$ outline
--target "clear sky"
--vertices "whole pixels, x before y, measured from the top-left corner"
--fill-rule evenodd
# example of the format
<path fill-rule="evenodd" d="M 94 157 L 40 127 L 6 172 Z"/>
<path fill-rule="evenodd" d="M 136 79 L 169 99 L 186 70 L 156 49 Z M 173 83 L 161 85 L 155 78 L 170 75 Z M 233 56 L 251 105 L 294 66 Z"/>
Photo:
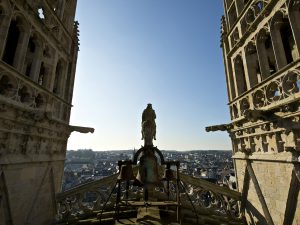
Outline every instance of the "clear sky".
<path fill-rule="evenodd" d="M 223 7 L 222 0 L 78 0 L 76 19 L 80 22 L 80 47 L 74 92 L 71 119 L 71 125 L 95 127 L 95 134 L 86 134 L 72 133 L 69 139 L 68 149 L 90 148 L 94 150 L 116 150 L 138 148 L 142 145 L 140 129 L 142 110 L 151 102 L 157 114 L 157 139 L 154 143 L 159 149 L 168 150 L 227 149 L 231 149 L 230 140 L 226 132 L 205 133 L 205 126 L 230 122 L 222 53 L 220 46 L 220 30 Z"/>

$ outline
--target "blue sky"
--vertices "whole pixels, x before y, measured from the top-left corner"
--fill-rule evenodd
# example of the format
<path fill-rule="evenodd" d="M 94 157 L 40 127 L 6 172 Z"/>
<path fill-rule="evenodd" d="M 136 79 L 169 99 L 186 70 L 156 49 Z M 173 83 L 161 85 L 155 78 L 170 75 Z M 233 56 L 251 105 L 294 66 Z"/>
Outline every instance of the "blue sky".
<path fill-rule="evenodd" d="M 222 52 L 220 46 L 220 20 L 223 13 L 222 0 L 92 0 L 88 1 L 78 0 L 76 19 L 80 22 L 80 47 L 74 92 L 71 119 L 71 125 L 95 127 L 95 134 L 83 134 L 73 133 L 69 139 L 68 149 L 91 148 L 95 150 L 113 150 L 139 148 L 142 144 L 140 131 L 141 113 L 148 103 L 152 103 L 157 115 L 157 140 L 154 144 L 160 149 L 173 150 L 222 149 L 232 149 L 227 132 L 205 133 L 205 126 L 229 122 L 228 101 L 226 89 Z"/>

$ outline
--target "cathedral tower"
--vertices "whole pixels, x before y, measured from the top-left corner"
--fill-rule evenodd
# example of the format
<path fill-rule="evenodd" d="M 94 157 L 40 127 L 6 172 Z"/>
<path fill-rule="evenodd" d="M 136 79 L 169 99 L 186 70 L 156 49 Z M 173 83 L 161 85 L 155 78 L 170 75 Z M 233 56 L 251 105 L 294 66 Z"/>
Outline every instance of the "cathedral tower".
<path fill-rule="evenodd" d="M 300 47 L 300 1 L 296 0 L 224 0 L 225 16 L 222 20 L 222 43 L 228 91 L 231 123 L 221 127 L 227 129 L 232 140 L 233 154 L 238 186 L 238 191 L 242 192 L 243 198 L 241 208 L 249 224 L 274 224 L 278 225 L 285 224 L 300 224 L 300 199 L 299 194 L 300 164 L 299 160 L 300 146 L 300 61 L 299 57 Z"/>
<path fill-rule="evenodd" d="M 67 140 L 73 128 L 69 125 L 73 88 L 78 49 L 78 23 L 74 19 L 77 0 L 0 0 L 0 7 L 0 225 L 19 225 L 30 224 L 34 225 L 51 224 L 56 214 L 56 207 L 55 196 L 61 189 Z"/>

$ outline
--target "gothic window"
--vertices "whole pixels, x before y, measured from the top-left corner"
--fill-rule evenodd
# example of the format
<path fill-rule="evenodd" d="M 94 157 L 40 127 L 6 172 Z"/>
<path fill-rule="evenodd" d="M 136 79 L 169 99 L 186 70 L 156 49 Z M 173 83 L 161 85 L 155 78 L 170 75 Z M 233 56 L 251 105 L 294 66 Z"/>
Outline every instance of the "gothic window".
<path fill-rule="evenodd" d="M 276 61 L 275 58 L 273 46 L 271 39 L 270 33 L 267 30 L 267 28 L 264 28 L 258 33 L 256 41 L 259 62 L 261 73 L 261 80 L 265 79 L 266 78 L 277 71 Z"/>
<path fill-rule="evenodd" d="M 65 96 L 64 96 L 67 101 L 69 100 L 69 94 L 71 82 L 71 77 L 72 73 L 71 69 L 72 71 L 72 63 L 69 63 L 68 66 L 68 70 L 66 83 L 65 88 Z"/>
<path fill-rule="evenodd" d="M 282 12 L 277 12 L 274 16 L 271 22 L 271 29 L 272 41 L 275 46 L 276 46 L 275 51 L 276 60 L 279 68 L 281 68 L 292 62 L 296 60 L 298 54 L 296 45 L 292 30 L 290 25 L 289 20 Z"/>
<path fill-rule="evenodd" d="M 267 36 L 265 41 L 264 44 L 266 51 L 267 55 L 268 63 L 270 74 L 272 74 L 276 72 L 277 70 L 276 66 L 276 62 L 274 52 L 273 46 L 270 34 L 267 35 L 269 36 Z"/>
<path fill-rule="evenodd" d="M 4 18 L 5 12 L 5 11 L 1 5 L 0 6 L 0 26 L 2 23 Z"/>
<path fill-rule="evenodd" d="M 235 76 L 237 85 L 238 93 L 238 95 L 240 95 L 246 91 L 247 91 L 247 87 L 246 83 L 245 72 L 243 62 L 241 56 L 237 56 L 234 61 Z"/>
<path fill-rule="evenodd" d="M 30 37 L 28 45 L 28 48 L 31 53 L 35 52 L 36 46 L 34 42 L 33 37 Z"/>
<path fill-rule="evenodd" d="M 295 48 L 295 43 L 291 28 L 289 22 L 287 18 L 285 18 L 283 24 L 280 29 L 280 33 L 282 38 L 282 42 L 284 47 L 284 50 L 286 58 L 288 64 L 292 62 L 296 59 L 294 54 Z"/>
<path fill-rule="evenodd" d="M 9 29 L 7 39 L 3 56 L 3 61 L 9 64 L 9 65 L 13 65 L 16 52 L 20 36 L 20 30 L 18 26 L 18 22 L 16 20 L 12 20 Z"/>
<path fill-rule="evenodd" d="M 37 67 L 38 62 L 39 64 L 40 58 L 40 53 L 39 55 L 40 49 L 41 44 L 39 40 L 39 38 L 35 35 L 37 34 L 33 34 L 29 39 L 27 49 L 25 61 L 26 61 L 26 68 L 22 68 L 24 69 L 24 74 L 34 80 L 36 80 L 37 72 L 38 74 Z"/>
<path fill-rule="evenodd" d="M 298 58 L 299 57 L 300 45 L 300 2 L 296 0 L 291 0 L 289 4 L 289 17 L 291 25 L 295 38 L 296 43 L 298 50 L 299 51 L 294 50 L 294 58 Z"/>
<path fill-rule="evenodd" d="M 257 52 L 256 47 L 253 43 L 250 43 L 246 48 L 246 55 L 247 67 L 250 84 L 251 88 L 252 87 L 259 83 L 261 80 L 261 73 L 258 60 L 258 56 Z"/>
<path fill-rule="evenodd" d="M 54 82 L 53 91 L 55 94 L 60 94 L 60 85 L 61 85 L 60 83 L 62 79 L 63 71 L 62 62 L 60 61 L 58 61 L 56 68 L 55 74 L 55 78 Z"/>
<path fill-rule="evenodd" d="M 229 90 L 230 94 L 231 92 L 231 96 L 230 100 L 232 100 L 236 98 L 236 92 L 235 87 L 233 74 L 232 69 L 232 65 L 230 60 L 228 60 L 228 72 L 227 70 L 228 76 L 228 85 L 230 85 Z"/>
<path fill-rule="evenodd" d="M 41 64 L 38 80 L 38 84 L 44 86 L 45 86 L 45 79 L 46 73 L 46 69 L 44 65 L 44 62 L 41 63 Z"/>

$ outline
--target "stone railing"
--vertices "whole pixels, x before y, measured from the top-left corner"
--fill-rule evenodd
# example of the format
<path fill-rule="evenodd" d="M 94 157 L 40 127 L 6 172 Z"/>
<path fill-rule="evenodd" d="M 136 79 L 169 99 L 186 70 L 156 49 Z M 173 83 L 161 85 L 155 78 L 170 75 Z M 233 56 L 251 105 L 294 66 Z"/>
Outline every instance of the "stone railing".
<path fill-rule="evenodd" d="M 69 110 L 71 105 L 61 98 L 55 95 L 47 89 L 30 79 L 30 78 L 23 75 L 18 72 L 13 68 L 6 64 L 2 61 L 0 61 L 0 101 L 4 103 L 10 104 L 22 107 L 23 109 L 44 111 L 49 112 L 52 118 L 63 121 L 67 119 Z"/>
<path fill-rule="evenodd" d="M 175 180 L 169 182 L 169 186 L 166 181 L 162 181 L 160 186 L 156 187 L 152 193 L 156 200 L 153 204 L 158 204 L 162 201 L 161 205 L 172 202 L 177 203 L 176 194 L 178 185 L 179 185 L 180 201 L 180 205 L 184 216 L 184 210 L 190 208 L 195 213 L 195 217 L 199 217 L 204 213 L 218 217 L 226 218 L 232 221 L 241 222 L 241 217 L 238 208 L 238 204 L 241 200 L 241 193 L 214 184 L 201 179 L 182 174 L 180 174 L 180 183 Z M 76 221 L 83 218 L 96 217 L 103 219 L 102 213 L 108 211 L 111 217 L 114 217 L 116 212 L 117 184 L 118 173 L 108 177 L 95 181 L 80 185 L 57 195 L 56 198 L 58 209 L 57 219 L 59 222 L 68 221 Z M 121 204 L 122 210 L 128 210 L 127 208 L 136 205 L 143 206 L 143 189 L 135 186 L 130 183 L 129 193 L 126 193 L 126 182 L 121 182 L 121 195 L 120 200 L 124 203 Z M 134 167 L 134 175 L 137 171 L 137 167 Z M 151 200 L 148 205 L 152 205 Z M 126 202 L 128 199 L 128 205 Z"/>
<path fill-rule="evenodd" d="M 240 193 L 236 191 L 228 189 L 229 188 L 219 186 L 210 182 L 197 178 L 182 174 L 180 174 L 182 185 L 185 190 L 185 195 L 181 193 L 181 205 L 191 205 L 191 203 L 197 212 L 199 208 L 205 209 L 209 212 L 213 214 L 219 214 L 234 219 L 240 220 L 241 216 L 239 210 L 238 203 L 241 202 L 242 197 Z"/>
<path fill-rule="evenodd" d="M 76 187 L 66 191 L 57 195 L 56 199 L 58 207 L 58 211 L 57 220 L 60 221 L 76 220 L 80 215 L 92 213 L 94 211 L 101 210 L 116 182 L 117 175 L 113 175 L 97 181 L 90 182 Z M 111 200 L 112 201 L 108 203 L 108 207 L 114 205 L 115 201 L 115 196 L 113 196 Z"/>
<path fill-rule="evenodd" d="M 109 176 L 102 179 L 86 183 L 75 187 L 58 194 L 56 198 L 58 209 L 57 220 L 60 221 L 78 220 L 83 217 L 85 217 L 90 214 L 96 214 L 95 216 L 103 210 L 107 211 L 115 211 L 115 206 L 117 195 L 117 179 L 119 174 L 115 174 L 110 176 Z M 130 201 L 134 200 L 135 201 L 139 200 L 143 196 L 141 188 L 135 187 L 131 185 L 129 189 L 128 196 L 126 196 L 126 183 L 120 181 L 121 185 L 121 200 L 125 198 Z M 137 174 L 137 168 L 133 168 L 134 173 Z"/>
<path fill-rule="evenodd" d="M 284 67 L 285 72 L 282 74 L 282 70 L 262 82 L 255 87 L 248 91 L 243 94 L 230 103 L 230 108 L 232 117 L 234 122 L 239 120 L 245 118 L 245 112 L 250 109 L 261 110 L 271 110 L 290 103 L 298 101 L 300 98 L 300 74 L 299 59 L 285 68 Z"/>

